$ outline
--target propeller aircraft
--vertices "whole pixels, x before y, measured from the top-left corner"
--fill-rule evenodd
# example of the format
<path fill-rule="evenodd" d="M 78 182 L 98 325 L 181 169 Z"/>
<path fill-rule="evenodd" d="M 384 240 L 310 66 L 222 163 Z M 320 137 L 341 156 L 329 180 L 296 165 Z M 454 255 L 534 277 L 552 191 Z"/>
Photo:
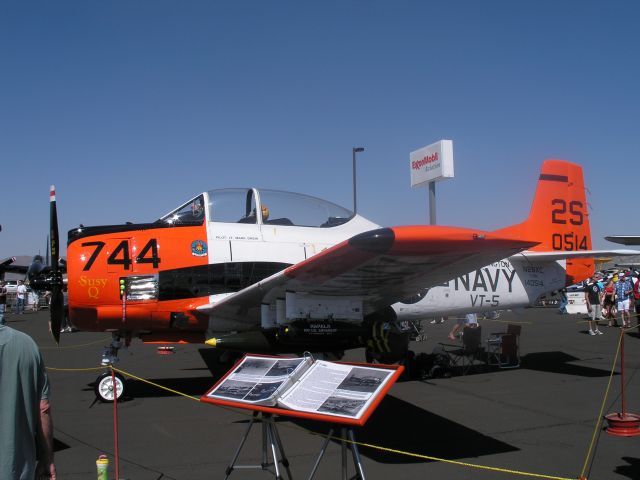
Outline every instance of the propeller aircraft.
<path fill-rule="evenodd" d="M 365 347 L 367 358 L 384 362 L 401 361 L 407 354 L 413 320 L 439 315 L 496 310 L 534 304 L 540 296 L 589 277 L 594 269 L 593 256 L 625 254 L 629 251 L 592 251 L 582 167 L 562 160 L 548 160 L 543 163 L 530 215 L 524 222 L 492 232 L 469 228 L 415 225 L 384 228 L 344 208 L 324 200 L 295 193 L 252 188 L 211 190 L 200 194 L 151 223 L 78 227 L 67 232 L 68 313 L 71 324 L 83 331 L 111 331 L 113 340 L 105 362 L 114 362 L 121 344 L 137 337 L 146 342 L 205 342 L 220 349 L 259 353 L 341 352 L 347 349 Z M 52 291 L 51 330 L 57 343 L 64 312 L 55 195 L 51 189 L 51 268 L 33 283 Z M 111 376 L 101 376 L 95 390 L 102 400 L 113 399 Z M 115 385 L 119 397 L 125 384 Z"/>

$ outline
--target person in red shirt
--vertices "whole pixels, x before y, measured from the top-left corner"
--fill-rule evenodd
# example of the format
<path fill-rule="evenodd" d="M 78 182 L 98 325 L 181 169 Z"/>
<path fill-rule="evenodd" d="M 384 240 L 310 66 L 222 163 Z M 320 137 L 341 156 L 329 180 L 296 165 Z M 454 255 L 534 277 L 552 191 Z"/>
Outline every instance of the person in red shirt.
<path fill-rule="evenodd" d="M 608 320 L 608 327 L 617 327 L 615 304 L 615 289 L 613 280 L 609 279 L 604 289 L 603 302 L 603 307 L 604 315 Z"/>

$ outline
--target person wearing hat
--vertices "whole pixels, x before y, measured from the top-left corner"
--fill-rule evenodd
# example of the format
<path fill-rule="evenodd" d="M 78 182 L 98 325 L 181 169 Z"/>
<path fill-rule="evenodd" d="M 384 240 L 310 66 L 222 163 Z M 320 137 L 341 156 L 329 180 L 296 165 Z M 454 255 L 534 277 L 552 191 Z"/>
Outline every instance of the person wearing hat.
<path fill-rule="evenodd" d="M 589 326 L 589 335 L 601 335 L 602 333 L 599 329 L 597 320 L 602 316 L 602 303 L 603 291 L 599 285 L 595 273 L 585 287 L 585 299 L 588 312 L 589 312 L 590 318 L 588 322 Z"/>
<path fill-rule="evenodd" d="M 619 276 L 619 281 L 615 284 L 615 288 L 617 300 L 617 308 L 622 324 L 622 328 L 628 328 L 631 326 L 629 309 L 630 307 L 630 298 L 633 291 L 633 285 L 629 276 L 626 272 L 622 272 Z"/>

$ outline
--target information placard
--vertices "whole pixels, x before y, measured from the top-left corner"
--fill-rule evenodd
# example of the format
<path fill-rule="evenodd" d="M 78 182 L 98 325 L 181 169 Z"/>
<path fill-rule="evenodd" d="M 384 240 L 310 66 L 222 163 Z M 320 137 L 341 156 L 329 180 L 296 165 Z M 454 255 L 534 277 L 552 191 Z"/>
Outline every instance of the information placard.
<path fill-rule="evenodd" d="M 430 182 L 454 177 L 453 148 L 451 140 L 442 140 L 410 153 L 411 187 L 417 187 Z"/>

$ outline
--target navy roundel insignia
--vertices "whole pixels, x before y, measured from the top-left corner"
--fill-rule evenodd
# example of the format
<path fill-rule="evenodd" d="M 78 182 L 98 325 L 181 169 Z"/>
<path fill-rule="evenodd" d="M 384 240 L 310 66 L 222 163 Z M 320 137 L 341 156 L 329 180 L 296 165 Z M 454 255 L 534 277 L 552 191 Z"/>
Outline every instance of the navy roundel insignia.
<path fill-rule="evenodd" d="M 191 245 L 191 249 L 192 255 L 197 256 L 206 256 L 207 254 L 207 245 L 204 241 L 198 240 L 194 240 Z"/>

